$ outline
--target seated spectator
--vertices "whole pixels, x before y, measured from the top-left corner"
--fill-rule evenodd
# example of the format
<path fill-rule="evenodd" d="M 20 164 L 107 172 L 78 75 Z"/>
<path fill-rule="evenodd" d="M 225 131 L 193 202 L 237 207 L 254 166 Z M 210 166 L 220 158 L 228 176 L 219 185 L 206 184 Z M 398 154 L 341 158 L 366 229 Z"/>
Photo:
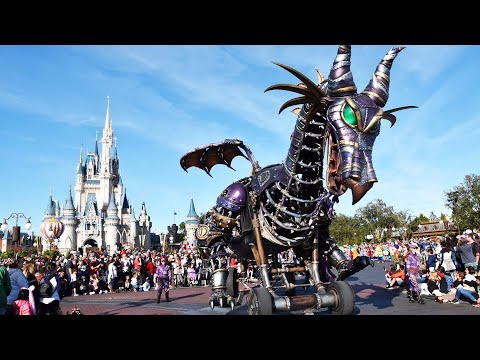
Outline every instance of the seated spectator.
<path fill-rule="evenodd" d="M 96 274 L 92 274 L 90 277 L 89 286 L 89 294 L 91 295 L 100 293 L 99 284 L 99 280 Z"/>
<path fill-rule="evenodd" d="M 470 266 L 465 268 L 465 279 L 463 280 L 471 282 L 475 282 L 475 277 L 477 274 L 477 273 L 474 267 L 472 267 Z"/>
<path fill-rule="evenodd" d="M 455 299 L 450 302 L 453 304 L 458 304 L 460 299 L 468 302 L 474 305 L 478 303 L 477 300 L 479 299 L 478 290 L 478 284 L 476 276 L 473 282 L 469 276 L 467 281 L 467 276 L 466 274 L 461 283 L 457 286 L 456 290 Z"/>
<path fill-rule="evenodd" d="M 427 281 L 426 283 L 422 283 L 420 284 L 421 292 L 422 295 L 431 295 L 435 292 L 434 291 L 439 289 L 439 277 L 435 271 L 430 271 L 428 277 Z"/>
<path fill-rule="evenodd" d="M 144 291 L 150 291 L 151 286 L 149 281 L 148 279 L 142 284 L 141 289 Z"/>
<path fill-rule="evenodd" d="M 132 284 L 130 279 L 130 275 L 125 275 L 124 287 L 124 291 L 132 291 Z M 138 286 L 138 283 L 137 284 Z"/>
<path fill-rule="evenodd" d="M 140 289 L 138 278 L 139 278 L 139 273 L 138 271 L 134 271 L 132 275 L 131 284 L 131 288 L 132 288 L 134 292 L 140 291 L 141 287 Z"/>
<path fill-rule="evenodd" d="M 452 288 L 450 290 L 447 294 L 447 295 L 438 296 L 435 300 L 440 303 L 451 302 L 455 300 L 457 288 L 463 286 L 463 280 L 465 277 L 465 273 L 462 271 L 455 271 L 455 279 L 453 282 Z"/>
<path fill-rule="evenodd" d="M 392 264 L 391 267 L 391 271 L 387 272 L 385 276 L 387 281 L 387 284 L 386 288 L 391 288 L 397 286 L 404 286 L 405 282 L 405 268 L 403 264 Z"/>
<path fill-rule="evenodd" d="M 451 274 L 447 272 L 443 266 L 439 266 L 437 270 L 437 274 L 440 278 L 439 283 L 439 290 L 443 293 L 448 293 L 451 289 L 453 285 L 454 280 Z"/>

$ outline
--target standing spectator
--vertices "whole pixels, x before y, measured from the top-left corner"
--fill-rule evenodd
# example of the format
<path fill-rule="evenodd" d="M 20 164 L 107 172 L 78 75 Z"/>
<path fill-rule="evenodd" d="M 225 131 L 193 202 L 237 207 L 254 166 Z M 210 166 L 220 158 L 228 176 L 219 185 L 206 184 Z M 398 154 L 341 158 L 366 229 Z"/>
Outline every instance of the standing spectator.
<path fill-rule="evenodd" d="M 437 256 L 437 255 L 432 248 L 428 248 L 427 250 L 426 267 L 429 272 L 434 272 L 436 268 Z"/>
<path fill-rule="evenodd" d="M 475 271 L 477 268 L 477 266 L 480 259 L 480 245 L 476 242 L 474 241 L 473 234 L 472 230 L 468 229 L 467 229 L 464 234 L 465 234 L 467 241 L 472 247 L 472 253 L 474 254 L 475 258 Z"/>
<path fill-rule="evenodd" d="M 63 295 L 61 287 L 62 286 L 61 281 L 56 271 L 56 265 L 54 262 L 50 262 L 45 265 L 45 270 L 43 278 L 41 283 L 48 281 L 52 284 L 53 290 L 52 294 L 44 297 L 40 297 L 40 302 L 39 315 L 60 315 L 60 302 Z"/>
<path fill-rule="evenodd" d="M 188 283 L 189 286 L 193 286 L 197 285 L 197 281 L 196 280 L 197 276 L 193 261 L 191 262 L 188 267 L 187 269 Z M 236 267 L 238 265 L 235 265 L 235 269 Z"/>
<path fill-rule="evenodd" d="M 441 242 L 442 249 L 440 253 L 440 256 L 437 265 L 437 270 L 441 267 L 443 267 L 445 271 L 446 274 L 448 274 L 453 277 L 453 275 L 456 269 L 455 260 L 455 258 L 452 247 L 450 247 L 446 240 Z"/>
<path fill-rule="evenodd" d="M 22 269 L 25 276 L 28 282 L 29 289 L 32 285 L 33 287 L 32 293 L 35 303 L 35 309 L 39 309 L 39 284 L 35 275 L 35 270 L 34 268 L 35 266 L 33 261 L 26 261 L 23 265 Z"/>
<path fill-rule="evenodd" d="M 107 274 L 108 286 L 110 293 L 114 292 L 117 281 L 117 268 L 116 264 L 115 259 L 111 258 L 107 269 Z"/>
<path fill-rule="evenodd" d="M 8 258 L 6 263 L 8 272 L 9 272 L 11 285 L 11 291 L 7 298 L 7 312 L 9 312 L 15 300 L 17 300 L 19 292 L 21 288 L 28 288 L 28 282 L 25 276 L 19 267 L 20 260 L 16 260 L 12 258 Z"/>
<path fill-rule="evenodd" d="M 155 282 L 153 282 L 153 278 L 155 271 L 155 266 L 153 262 L 151 257 L 147 257 L 146 263 L 145 266 L 147 274 L 147 277 L 146 282 L 148 282 L 150 286 Z"/>
<path fill-rule="evenodd" d="M 72 253 L 71 253 L 65 264 L 66 275 L 68 280 L 68 293 L 66 294 L 71 294 L 71 285 L 72 281 L 71 278 L 71 274 L 73 271 L 74 265 L 73 261 L 75 257 L 76 256 Z"/>
<path fill-rule="evenodd" d="M 473 252 L 472 245 L 473 244 L 469 243 L 465 235 L 458 235 L 457 238 L 459 239 L 456 251 L 460 256 L 462 264 L 462 268 L 465 269 L 470 266 L 475 268 L 476 270 L 477 265 L 476 258 Z"/>
<path fill-rule="evenodd" d="M 142 267 L 144 267 L 143 261 L 140 255 L 141 254 L 137 254 L 134 259 L 133 262 L 133 272 L 138 272 L 139 277 L 138 278 L 138 285 L 140 285 L 142 284 L 144 280 L 142 277 Z"/>
<path fill-rule="evenodd" d="M 6 314 L 7 297 L 8 297 L 12 290 L 9 273 L 5 266 L 1 265 L 0 266 L 0 316 Z"/>
<path fill-rule="evenodd" d="M 77 276 L 77 280 L 79 278 L 81 279 L 82 277 L 86 278 L 83 280 L 88 284 L 90 280 L 90 268 L 89 261 L 85 256 L 79 263 L 77 272 L 78 272 Z"/>

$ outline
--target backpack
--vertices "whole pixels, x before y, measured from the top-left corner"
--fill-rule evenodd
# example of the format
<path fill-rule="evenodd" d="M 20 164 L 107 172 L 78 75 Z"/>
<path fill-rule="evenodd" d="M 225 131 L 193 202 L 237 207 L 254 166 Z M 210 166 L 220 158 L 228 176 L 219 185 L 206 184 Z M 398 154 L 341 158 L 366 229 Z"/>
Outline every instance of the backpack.
<path fill-rule="evenodd" d="M 63 296 L 62 285 L 58 276 L 59 275 L 47 275 L 43 277 L 43 281 L 40 285 L 40 297 L 44 298 L 49 297 L 51 297 L 54 292 L 58 289 L 58 295 L 62 300 Z M 57 286 L 54 287 L 51 281 L 49 280 L 53 278 L 57 281 Z"/>
<path fill-rule="evenodd" d="M 53 285 L 50 280 L 53 277 L 50 275 L 48 275 L 43 278 L 43 282 L 40 286 L 39 294 L 40 292 L 40 297 L 45 298 L 52 297 L 50 296 L 54 293 L 55 289 Z M 58 283 L 58 278 L 57 280 L 57 285 Z"/>
<path fill-rule="evenodd" d="M 449 272 L 457 269 L 454 262 L 452 258 L 452 253 L 450 252 L 446 252 L 442 254 L 443 262 L 442 260 L 441 266 L 443 266 L 446 272 Z"/>

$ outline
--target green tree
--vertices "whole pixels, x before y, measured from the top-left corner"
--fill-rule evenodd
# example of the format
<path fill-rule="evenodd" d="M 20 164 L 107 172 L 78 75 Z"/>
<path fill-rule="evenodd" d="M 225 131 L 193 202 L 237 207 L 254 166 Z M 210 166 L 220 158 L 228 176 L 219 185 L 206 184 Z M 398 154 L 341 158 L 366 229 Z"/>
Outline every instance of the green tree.
<path fill-rule="evenodd" d="M 422 214 L 421 214 L 415 218 L 409 223 L 408 228 L 409 235 L 410 235 L 414 232 L 418 231 L 419 225 L 422 223 L 429 222 L 430 220 L 429 218 Z"/>
<path fill-rule="evenodd" d="M 342 214 L 337 214 L 334 218 L 329 229 L 330 231 L 330 236 L 336 240 L 338 244 L 357 244 L 363 241 L 366 234 L 362 226 L 360 219 Z"/>
<path fill-rule="evenodd" d="M 383 200 L 379 199 L 375 199 L 361 208 L 357 209 L 355 216 L 360 219 L 364 229 L 370 234 L 374 235 L 374 240 L 377 241 L 384 239 L 391 234 L 392 228 L 400 228 L 405 224 L 403 217 L 407 217 L 408 213 L 397 214 L 392 206 L 387 206 Z M 387 232 L 383 231 L 386 227 Z"/>
<path fill-rule="evenodd" d="M 181 222 L 179 225 L 179 229 L 177 235 L 177 241 L 180 242 L 184 241 L 186 236 L 185 222 Z"/>
<path fill-rule="evenodd" d="M 12 258 L 14 257 L 14 252 L 13 250 L 9 250 L 4 252 L 3 253 L 2 251 L 1 256 L 3 259 Z"/>
<path fill-rule="evenodd" d="M 460 229 L 473 228 L 480 228 L 480 176 L 473 174 L 465 176 L 463 183 L 457 186 L 453 187 L 453 189 L 445 192 L 446 198 L 445 206 L 452 210 L 452 220 Z"/>

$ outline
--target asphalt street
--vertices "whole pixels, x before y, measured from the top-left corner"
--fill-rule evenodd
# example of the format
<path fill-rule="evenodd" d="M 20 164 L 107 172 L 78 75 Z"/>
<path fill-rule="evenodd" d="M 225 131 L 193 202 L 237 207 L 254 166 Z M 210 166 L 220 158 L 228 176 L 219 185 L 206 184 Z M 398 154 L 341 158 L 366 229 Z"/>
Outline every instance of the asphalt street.
<path fill-rule="evenodd" d="M 170 302 L 165 302 L 164 295 L 158 305 L 155 301 L 157 292 L 127 292 L 69 297 L 65 297 L 61 303 L 62 312 L 66 314 L 76 305 L 84 315 L 206 315 L 210 316 L 219 315 L 247 315 L 247 308 L 245 302 L 238 306 L 232 311 L 229 307 L 225 308 L 216 307 L 212 310 L 208 304 L 210 288 L 202 286 L 171 289 Z M 390 266 L 388 262 L 384 264 L 375 264 L 375 267 L 368 267 L 347 279 L 355 294 L 355 306 L 354 315 L 480 315 L 480 308 L 475 308 L 465 302 L 458 304 L 440 304 L 434 301 L 434 297 L 426 297 L 426 304 L 410 303 L 407 298 L 405 292 L 402 288 L 385 289 L 383 265 Z M 306 313 L 310 315 L 331 315 L 328 309 L 323 308 Z M 289 313 L 279 313 L 273 315 L 303 315 L 304 312 L 291 312 Z M 304 293 L 303 288 L 297 288 L 297 295 Z"/>

